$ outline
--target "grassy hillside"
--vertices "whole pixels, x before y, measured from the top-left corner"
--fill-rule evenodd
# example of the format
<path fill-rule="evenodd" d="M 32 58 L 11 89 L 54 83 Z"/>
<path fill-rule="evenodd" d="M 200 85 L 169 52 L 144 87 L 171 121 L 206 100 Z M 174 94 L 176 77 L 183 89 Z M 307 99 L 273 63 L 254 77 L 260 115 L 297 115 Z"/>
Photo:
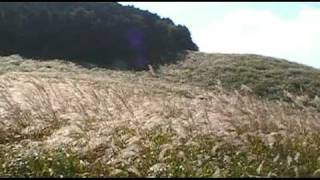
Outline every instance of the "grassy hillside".
<path fill-rule="evenodd" d="M 0 177 L 156 177 L 320 177 L 320 134 L 320 113 L 316 106 L 307 106 L 301 103 L 301 95 L 316 95 L 317 79 L 320 73 L 314 69 L 283 61 L 273 60 L 263 61 L 264 57 L 240 55 L 206 54 L 189 52 L 186 56 L 186 61 L 175 65 L 161 66 L 157 73 L 158 77 L 151 76 L 149 72 L 119 71 L 96 68 L 88 69 L 69 62 L 58 60 L 41 62 L 14 56 L 0 57 Z M 271 81 L 270 75 L 274 75 L 275 89 L 283 87 L 278 81 L 291 85 L 295 78 L 306 78 L 310 83 L 299 83 L 300 86 L 311 85 L 304 91 L 292 90 L 298 95 L 289 95 L 293 102 L 283 100 L 273 101 L 257 96 L 258 91 L 254 88 L 258 78 L 265 78 Z M 247 89 L 231 91 L 240 87 L 240 82 L 246 82 L 247 86 L 252 86 L 253 92 Z M 221 79 L 221 84 L 215 84 L 217 79 Z M 257 78 L 250 78 L 250 73 Z M 230 77 L 237 78 L 239 82 Z"/>
<path fill-rule="evenodd" d="M 212 54 L 200 53 L 190 51 L 180 57 L 180 63 L 179 63 L 162 67 L 161 73 L 165 76 L 176 82 L 186 83 L 203 87 L 208 89 L 213 88 L 220 82 L 222 86 L 228 90 L 240 90 L 242 85 L 249 86 L 256 95 L 270 99 L 286 99 L 284 91 L 287 91 L 295 95 L 305 95 L 312 99 L 317 96 L 320 97 L 320 70 L 318 69 L 295 63 L 282 59 L 278 59 L 270 57 L 246 54 Z"/>

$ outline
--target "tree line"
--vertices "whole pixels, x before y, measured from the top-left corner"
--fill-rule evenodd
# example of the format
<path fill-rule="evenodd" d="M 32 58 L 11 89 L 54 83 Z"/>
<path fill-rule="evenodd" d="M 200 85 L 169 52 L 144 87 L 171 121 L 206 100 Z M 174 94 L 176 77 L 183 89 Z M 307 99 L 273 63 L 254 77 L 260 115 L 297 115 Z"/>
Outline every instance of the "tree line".
<path fill-rule="evenodd" d="M 63 59 L 81 63 L 92 63 L 100 66 L 120 68 L 133 68 L 137 69 L 146 68 L 148 64 L 158 64 L 169 63 L 169 58 L 165 59 L 164 57 L 174 55 L 183 50 L 198 50 L 197 45 L 192 41 L 190 33 L 187 27 L 180 25 L 175 25 L 170 18 L 162 18 L 156 14 L 136 8 L 132 6 L 124 6 L 114 2 L 0 2 L 0 55 L 18 54 L 24 57 L 38 59 Z"/>

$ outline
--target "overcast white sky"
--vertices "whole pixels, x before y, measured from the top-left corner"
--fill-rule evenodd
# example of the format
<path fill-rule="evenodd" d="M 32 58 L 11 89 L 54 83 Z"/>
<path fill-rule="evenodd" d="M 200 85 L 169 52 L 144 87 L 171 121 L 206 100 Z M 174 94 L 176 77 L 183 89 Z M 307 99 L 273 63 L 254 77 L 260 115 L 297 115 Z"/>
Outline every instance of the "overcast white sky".
<path fill-rule="evenodd" d="M 320 69 L 320 2 L 309 3 L 295 2 L 192 2 L 119 2 L 124 5 L 132 5 L 141 9 L 156 13 L 162 17 L 168 17 L 173 20 L 176 24 L 182 24 L 187 26 L 191 33 L 193 41 L 199 46 L 200 51 L 207 52 L 234 53 L 250 53 L 271 56 L 286 59 L 315 67 Z"/>

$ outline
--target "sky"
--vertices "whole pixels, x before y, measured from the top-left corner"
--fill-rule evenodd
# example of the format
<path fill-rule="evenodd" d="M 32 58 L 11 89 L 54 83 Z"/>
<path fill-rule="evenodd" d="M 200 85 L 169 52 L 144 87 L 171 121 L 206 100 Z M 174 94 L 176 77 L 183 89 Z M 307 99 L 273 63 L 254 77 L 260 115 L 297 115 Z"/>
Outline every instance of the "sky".
<path fill-rule="evenodd" d="M 118 2 L 123 5 L 133 5 L 134 7 L 156 13 L 161 17 L 169 17 L 174 23 L 187 26 L 191 34 L 193 40 L 198 46 L 200 51 L 211 53 L 243 53 L 256 54 L 281 58 L 318 68 L 320 68 L 320 2 Z"/>

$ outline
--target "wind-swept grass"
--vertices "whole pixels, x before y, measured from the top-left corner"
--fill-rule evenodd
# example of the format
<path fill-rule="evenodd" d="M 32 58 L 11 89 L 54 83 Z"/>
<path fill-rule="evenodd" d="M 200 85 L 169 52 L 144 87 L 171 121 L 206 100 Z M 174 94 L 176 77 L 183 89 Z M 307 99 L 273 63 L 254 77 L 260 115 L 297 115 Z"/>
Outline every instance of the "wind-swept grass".
<path fill-rule="evenodd" d="M 54 65 L 50 69 L 51 73 L 34 70 L 30 72 L 21 72 L 17 67 L 16 72 L 6 72 L 0 76 L 0 177 L 7 177 L 320 177 L 320 146 L 319 125 L 320 113 L 316 106 L 305 105 L 303 97 L 286 92 L 282 94 L 292 101 L 276 100 L 271 101 L 257 96 L 251 88 L 243 85 L 241 90 L 231 91 L 218 84 L 211 90 L 187 84 L 178 84 L 161 78 L 155 78 L 144 72 L 135 73 L 97 69 L 89 70 L 74 66 L 50 63 L 65 66 L 66 71 L 58 71 Z"/>

